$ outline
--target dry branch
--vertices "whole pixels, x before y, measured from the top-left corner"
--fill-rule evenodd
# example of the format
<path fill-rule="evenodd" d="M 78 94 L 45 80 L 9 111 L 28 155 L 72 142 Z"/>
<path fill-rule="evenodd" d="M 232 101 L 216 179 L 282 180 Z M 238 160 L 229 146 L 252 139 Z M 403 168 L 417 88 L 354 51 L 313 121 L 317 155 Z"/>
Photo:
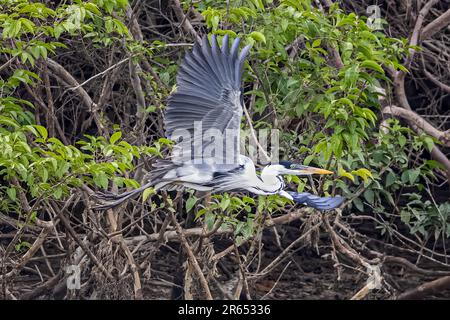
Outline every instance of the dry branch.
<path fill-rule="evenodd" d="M 423 71 L 426 77 L 436 85 L 442 90 L 447 93 L 450 93 L 450 86 L 443 83 L 436 78 L 436 77 L 426 70 L 426 68 L 424 65 L 423 70 Z"/>
<path fill-rule="evenodd" d="M 123 239 L 122 233 L 119 234 L 110 239 L 114 242 L 119 243 L 120 247 L 124 253 L 127 258 L 132 274 L 134 281 L 134 291 L 136 300 L 142 300 L 143 298 L 141 281 L 139 273 L 139 268 L 135 261 L 134 257 L 133 257 L 132 253 Z M 112 209 L 108 209 L 107 212 L 107 217 L 111 227 L 113 234 L 118 228 L 117 219 Z"/>
<path fill-rule="evenodd" d="M 415 288 L 405 292 L 401 294 L 396 298 L 399 300 L 413 300 L 422 299 L 428 296 L 439 292 L 443 290 L 450 289 L 450 276 L 446 276 L 439 278 L 430 282 L 425 283 Z"/>
<path fill-rule="evenodd" d="M 61 277 L 59 274 L 55 276 L 47 280 L 47 281 L 40 285 L 36 287 L 32 290 L 23 294 L 20 296 L 20 300 L 30 300 L 38 297 L 44 293 L 45 292 L 55 287 L 58 283 Z"/>
<path fill-rule="evenodd" d="M 70 235 L 89 257 L 92 261 L 103 273 L 108 279 L 115 279 L 112 275 L 92 252 L 88 247 L 78 236 L 76 232 L 71 225 L 70 220 L 66 217 L 64 212 L 60 212 L 60 218 L 62 222 L 67 229 Z"/>
<path fill-rule="evenodd" d="M 179 0 L 171 0 L 171 5 L 176 16 L 184 30 L 186 32 L 189 34 L 198 41 L 202 40 L 193 27 L 190 21 L 183 11 L 181 4 Z"/>
<path fill-rule="evenodd" d="M 177 234 L 179 237 L 182 244 L 188 255 L 190 263 L 193 267 L 195 272 L 199 278 L 201 284 L 207 299 L 209 300 L 213 300 L 208 284 L 202 270 L 199 265 L 197 260 L 184 234 L 183 230 L 177 221 L 175 216 L 171 210 L 170 212 L 172 222 L 176 229 Z"/>
<path fill-rule="evenodd" d="M 420 36 L 420 32 L 422 28 L 423 24 L 425 18 L 429 12 L 432 6 L 438 2 L 438 0 L 429 0 L 423 7 L 419 12 L 416 20 L 415 25 L 410 38 L 409 45 L 412 46 L 416 46 L 419 44 Z M 406 109 L 411 110 L 407 97 L 405 90 L 405 82 L 406 72 L 401 70 L 395 72 L 394 79 L 394 87 L 397 99 L 401 107 Z M 412 62 L 415 56 L 416 50 L 413 48 L 409 48 L 409 54 L 403 64 L 405 68 L 410 68 Z"/>
<path fill-rule="evenodd" d="M 450 24 L 450 9 L 447 10 L 447 11 L 431 22 L 423 28 L 420 39 L 423 41 L 431 37 L 442 29 L 446 27 Z"/>
<path fill-rule="evenodd" d="M 444 131 L 437 129 L 431 124 L 424 119 L 419 115 L 413 111 L 402 108 L 395 106 L 388 106 L 383 109 L 383 114 L 389 114 L 394 116 L 398 118 L 402 118 L 413 124 L 418 128 L 422 130 L 429 135 L 432 136 L 444 144 L 445 146 L 450 147 L 450 130 Z"/>
<path fill-rule="evenodd" d="M 287 224 L 291 222 L 295 221 L 305 216 L 309 209 L 307 208 L 303 208 L 295 211 L 266 221 L 265 227 L 270 227 L 276 225 Z M 158 241 L 161 236 L 159 232 L 148 235 L 144 235 L 132 237 L 125 238 L 125 242 L 128 244 L 138 244 L 144 241 L 149 242 Z M 204 234 L 204 228 L 200 227 L 196 228 L 183 229 L 183 233 L 185 237 L 196 237 L 194 236 L 202 237 Z M 165 232 L 161 237 L 167 241 L 174 240 L 179 238 L 178 234 L 176 230 L 170 230 Z M 235 231 L 231 228 L 219 228 L 214 235 L 230 234 Z"/>
<path fill-rule="evenodd" d="M 47 65 L 51 68 L 56 75 L 76 92 L 92 115 L 99 131 L 103 136 L 109 137 L 109 135 L 103 124 L 98 111 L 98 107 L 96 103 L 92 99 L 86 91 L 70 73 L 61 65 L 57 62 L 49 58 L 47 60 Z"/>

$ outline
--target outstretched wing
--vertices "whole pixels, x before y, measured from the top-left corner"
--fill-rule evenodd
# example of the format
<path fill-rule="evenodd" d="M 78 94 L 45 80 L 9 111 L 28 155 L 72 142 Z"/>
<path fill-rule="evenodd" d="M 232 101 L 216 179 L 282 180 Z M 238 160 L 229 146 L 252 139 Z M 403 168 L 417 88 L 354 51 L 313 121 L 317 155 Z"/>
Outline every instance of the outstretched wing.
<path fill-rule="evenodd" d="M 239 154 L 239 136 L 240 124 L 243 111 L 241 103 L 241 80 L 244 61 L 251 46 L 246 46 L 239 54 L 239 47 L 240 39 L 237 37 L 229 49 L 227 34 L 223 39 L 222 47 L 220 49 L 216 38 L 213 34 L 211 46 L 206 36 L 199 42 L 195 44 L 192 51 L 186 54 L 177 75 L 177 91 L 170 96 L 165 116 L 166 137 L 175 141 L 179 140 L 175 148 L 174 160 L 185 162 L 192 159 L 207 159 L 215 164 L 230 163 L 225 161 L 225 155 L 227 160 L 231 159 L 235 162 Z"/>
<path fill-rule="evenodd" d="M 339 196 L 335 197 L 321 197 L 305 192 L 299 193 L 288 191 L 288 192 L 293 198 L 295 202 L 307 205 L 307 206 L 315 208 L 319 210 L 330 210 L 338 207 L 344 202 L 344 198 Z"/>

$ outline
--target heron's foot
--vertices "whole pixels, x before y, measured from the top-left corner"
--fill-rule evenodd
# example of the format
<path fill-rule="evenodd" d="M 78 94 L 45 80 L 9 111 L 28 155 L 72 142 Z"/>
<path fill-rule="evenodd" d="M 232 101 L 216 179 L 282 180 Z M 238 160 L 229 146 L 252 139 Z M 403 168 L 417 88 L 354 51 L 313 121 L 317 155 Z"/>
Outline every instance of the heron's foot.
<path fill-rule="evenodd" d="M 344 202 L 345 198 L 340 196 L 332 197 L 321 197 L 306 192 L 300 193 L 293 192 L 287 191 L 293 198 L 294 202 L 300 203 L 319 210 L 331 210 L 336 208 L 340 206 Z"/>

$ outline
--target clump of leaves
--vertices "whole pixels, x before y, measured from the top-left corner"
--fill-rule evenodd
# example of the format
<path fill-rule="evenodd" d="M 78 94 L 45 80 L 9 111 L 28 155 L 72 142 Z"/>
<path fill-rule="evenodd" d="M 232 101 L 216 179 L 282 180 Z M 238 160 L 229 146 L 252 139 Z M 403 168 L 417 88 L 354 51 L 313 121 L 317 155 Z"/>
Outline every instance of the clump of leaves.
<path fill-rule="evenodd" d="M 249 73 L 252 83 L 258 83 L 245 91 L 246 98 L 257 97 L 252 103 L 256 128 L 281 128 L 281 154 L 301 154 L 304 164 L 321 166 L 335 171 L 335 175 L 321 182 L 319 191 L 326 195 L 340 193 L 354 201 L 352 207 L 362 212 L 399 212 L 405 197 L 401 194 L 404 188 L 413 188 L 418 195 L 425 190 L 425 184 L 435 179 L 432 171 L 439 165 L 434 161 L 410 157 L 413 153 L 419 155 L 433 146 L 433 139 L 425 135 L 417 135 L 394 120 L 387 121 L 387 129 L 379 131 L 380 96 L 387 95 L 381 88 L 389 88 L 391 81 L 385 72 L 386 68 L 406 71 L 399 61 L 407 52 L 407 39 L 390 38 L 367 22 L 367 18 L 343 12 L 336 3 L 326 12 L 315 6 L 310 0 L 269 2 L 248 0 L 223 3 L 207 1 L 195 5 L 205 18 L 213 33 L 220 35 L 240 36 L 256 47 L 257 60 L 265 63 L 252 63 L 250 58 Z M 312 190 L 308 179 L 289 177 L 287 182 L 296 186 L 298 191 Z M 234 31 L 221 30 L 224 26 Z M 365 191 L 358 196 L 362 187 Z M 339 53 L 339 60 L 333 52 Z"/>

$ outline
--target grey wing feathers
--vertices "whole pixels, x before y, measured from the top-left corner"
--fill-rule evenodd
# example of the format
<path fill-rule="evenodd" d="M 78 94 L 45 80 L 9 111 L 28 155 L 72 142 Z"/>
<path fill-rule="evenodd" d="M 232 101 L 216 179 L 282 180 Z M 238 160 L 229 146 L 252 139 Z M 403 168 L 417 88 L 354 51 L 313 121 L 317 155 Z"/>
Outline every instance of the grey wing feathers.
<path fill-rule="evenodd" d="M 208 39 L 205 35 L 201 43 L 197 42 L 191 52 L 187 53 L 178 71 L 176 92 L 172 94 L 168 101 L 168 105 L 165 116 L 165 123 L 166 135 L 169 139 L 177 129 L 192 132 L 196 121 L 202 121 L 202 131 L 210 129 L 217 129 L 223 132 L 226 128 L 238 130 L 242 113 L 242 107 L 240 103 L 240 92 L 242 71 L 245 58 L 250 48 L 248 45 L 239 53 L 239 37 L 235 40 L 230 49 L 228 45 L 228 36 L 224 36 L 221 50 L 214 35 L 212 38 L 212 45 L 208 43 Z"/>
<path fill-rule="evenodd" d="M 339 196 L 335 197 L 321 197 L 305 192 L 299 193 L 288 191 L 289 194 L 293 197 L 294 201 L 298 203 L 305 204 L 308 206 L 315 208 L 319 210 L 330 210 L 338 207 L 342 204 L 345 199 Z"/>

